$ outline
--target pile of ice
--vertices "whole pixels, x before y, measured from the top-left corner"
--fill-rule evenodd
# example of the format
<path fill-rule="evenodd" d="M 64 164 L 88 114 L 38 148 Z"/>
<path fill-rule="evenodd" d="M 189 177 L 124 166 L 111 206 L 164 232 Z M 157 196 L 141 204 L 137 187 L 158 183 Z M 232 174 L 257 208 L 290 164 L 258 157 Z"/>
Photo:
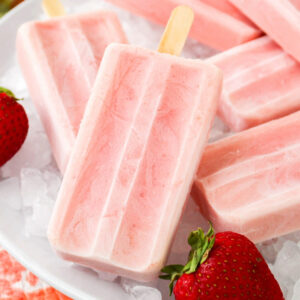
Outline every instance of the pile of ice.
<path fill-rule="evenodd" d="M 29 97 L 25 84 L 15 61 L 11 61 L 11 66 L 4 74 L 0 74 L 0 84 L 12 89 L 18 96 L 24 98 L 23 104 L 29 117 L 30 123 L 30 129 L 29 134 L 23 147 L 13 159 L 0 169 L 0 201 L 5 201 L 8 207 L 23 212 L 25 223 L 26 234 L 46 238 L 46 230 L 61 182 L 61 176 L 52 157 L 51 150 L 44 130 Z M 300 300 L 300 233 L 295 233 L 290 235 L 269 241 L 259 245 L 259 249 L 267 260 L 276 277 L 279 281 L 287 300 Z M 112 9 L 118 14 L 120 18 L 131 43 L 154 49 L 156 48 L 163 30 L 161 26 L 155 25 L 131 14 L 115 7 L 100 0 L 63 0 L 69 13 L 80 11 L 89 11 L 98 8 Z M 197 206 L 190 199 L 177 234 L 167 263 L 184 263 L 188 252 L 188 248 L 185 242 L 189 232 L 198 227 L 207 227 L 207 222 L 202 218 Z M 118 282 L 130 296 L 134 300 L 153 300 L 168 299 L 168 282 L 160 280 L 146 285 L 128 279 L 118 278 L 112 274 L 99 273 L 99 279 Z M 216 52 L 196 42 L 189 40 L 183 55 L 192 58 L 206 58 Z M 217 118 L 211 133 L 210 142 L 230 134 L 226 126 Z"/>

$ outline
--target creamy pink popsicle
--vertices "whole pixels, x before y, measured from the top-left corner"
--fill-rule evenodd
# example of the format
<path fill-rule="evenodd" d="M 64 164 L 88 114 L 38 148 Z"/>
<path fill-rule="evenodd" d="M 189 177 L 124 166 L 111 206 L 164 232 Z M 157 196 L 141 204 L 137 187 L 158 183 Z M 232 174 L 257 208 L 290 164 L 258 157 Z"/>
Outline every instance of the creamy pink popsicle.
<path fill-rule="evenodd" d="M 30 94 L 42 121 L 51 144 L 54 156 L 61 171 L 64 172 L 73 147 L 80 123 L 95 80 L 100 63 L 106 46 L 113 42 L 126 43 L 126 38 L 116 15 L 110 12 L 99 11 L 92 13 L 56 18 L 50 20 L 25 23 L 19 30 L 17 40 L 17 51 L 19 63 L 27 84 Z"/>
<path fill-rule="evenodd" d="M 93 268 L 115 273 L 142 281 L 151 280 L 157 276 L 164 263 L 194 177 L 215 113 L 222 80 L 221 72 L 213 65 L 197 60 L 191 60 L 127 45 L 113 44 L 108 47 L 105 53 L 91 98 L 88 105 L 62 186 L 48 231 L 49 240 L 58 253 L 64 258 Z"/>
<path fill-rule="evenodd" d="M 243 12 L 247 16 L 282 47 L 286 52 L 290 54 L 300 62 L 300 45 L 299 41 L 300 37 L 300 1 L 298 0 L 230 0 L 230 2 Z"/>
<path fill-rule="evenodd" d="M 212 57 L 209 61 L 215 64 L 223 70 L 224 76 L 223 90 L 218 109 L 218 114 L 229 127 L 234 131 L 240 131 L 260 124 L 289 114 L 296 111 L 300 110 L 300 64 L 290 56 L 284 52 L 281 48 L 268 37 L 262 37 L 231 49 Z"/>
<path fill-rule="evenodd" d="M 145 1 L 129 0 L 106 0 L 112 3 L 160 24 L 165 24 L 168 19 L 170 13 L 173 8 L 179 5 L 186 5 L 192 8 L 195 13 L 195 19 L 194 24 L 191 30 L 190 36 L 200 42 L 220 50 L 224 50 L 253 39 L 261 35 L 261 31 L 232 5 L 228 0 L 149 0 Z"/>
<path fill-rule="evenodd" d="M 210 220 L 218 231 L 230 230 L 247 235 L 253 242 L 258 242 L 273 238 L 300 229 L 300 111 L 283 118 L 272 121 L 211 144 L 205 150 L 194 185 L 192 194 L 199 204 L 205 217 Z"/>

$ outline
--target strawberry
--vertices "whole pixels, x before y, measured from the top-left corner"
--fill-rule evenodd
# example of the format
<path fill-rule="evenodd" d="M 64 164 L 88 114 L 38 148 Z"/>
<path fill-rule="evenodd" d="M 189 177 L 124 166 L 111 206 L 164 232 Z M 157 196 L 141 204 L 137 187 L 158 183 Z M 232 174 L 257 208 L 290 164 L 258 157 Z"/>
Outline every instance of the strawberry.
<path fill-rule="evenodd" d="M 6 163 L 10 159 L 14 156 L 21 147 L 24 142 L 28 132 L 28 119 L 25 112 L 24 108 L 20 105 L 12 92 L 4 88 L 0 87 L 0 167 Z"/>
<path fill-rule="evenodd" d="M 174 293 L 176 300 L 210 300 L 227 299 L 250 300 L 254 299 L 273 300 L 284 300 L 283 295 L 278 283 L 272 274 L 267 264 L 253 243 L 244 236 L 231 232 L 226 232 L 214 234 L 212 226 L 206 234 L 200 229 L 192 232 L 189 237 L 188 241 L 192 249 L 191 249 L 188 262 L 185 266 L 177 265 L 167 266 L 161 270 L 165 275 L 160 276 L 161 279 L 171 279 L 170 292 L 172 293 L 174 282 L 177 281 L 174 289 Z"/>

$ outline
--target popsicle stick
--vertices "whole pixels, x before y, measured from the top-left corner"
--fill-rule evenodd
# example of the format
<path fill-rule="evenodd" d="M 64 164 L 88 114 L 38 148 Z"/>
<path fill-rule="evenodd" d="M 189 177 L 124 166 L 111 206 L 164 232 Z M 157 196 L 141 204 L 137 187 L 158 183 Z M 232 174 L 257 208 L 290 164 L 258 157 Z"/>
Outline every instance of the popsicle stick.
<path fill-rule="evenodd" d="M 59 1 L 61 0 L 43 0 L 42 5 L 44 10 L 49 17 L 54 17 L 63 16 L 66 14 L 65 11 L 63 4 Z"/>
<path fill-rule="evenodd" d="M 168 53 L 174 55 L 180 55 L 184 46 L 190 30 L 193 23 L 194 17 L 194 12 L 190 7 L 186 6 L 178 6 L 173 10 L 159 45 L 158 50 L 159 52 Z"/>

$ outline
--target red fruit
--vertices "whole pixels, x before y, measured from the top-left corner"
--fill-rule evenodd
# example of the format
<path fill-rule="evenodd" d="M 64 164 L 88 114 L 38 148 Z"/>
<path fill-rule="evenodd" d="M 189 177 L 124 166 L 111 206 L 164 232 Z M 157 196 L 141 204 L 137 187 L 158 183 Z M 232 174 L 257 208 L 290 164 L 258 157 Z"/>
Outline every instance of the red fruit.
<path fill-rule="evenodd" d="M 18 103 L 13 93 L 6 89 L 0 87 L 0 167 L 3 165 L 15 155 L 21 147 L 24 142 L 28 132 L 28 119 L 25 112 L 24 108 Z"/>
<path fill-rule="evenodd" d="M 191 233 L 188 241 L 192 248 L 189 257 L 189 261 L 185 266 L 175 265 L 165 267 L 162 271 L 168 275 L 161 275 L 161 279 L 171 279 L 170 288 L 172 292 L 174 282 L 177 280 L 174 290 L 175 300 L 220 300 L 224 299 L 251 300 L 256 300 L 260 299 L 269 300 L 284 300 L 283 295 L 278 283 L 272 274 L 268 266 L 260 253 L 252 242 L 244 236 L 231 232 L 225 232 L 214 235 L 212 227 L 206 235 L 199 229 Z"/>

